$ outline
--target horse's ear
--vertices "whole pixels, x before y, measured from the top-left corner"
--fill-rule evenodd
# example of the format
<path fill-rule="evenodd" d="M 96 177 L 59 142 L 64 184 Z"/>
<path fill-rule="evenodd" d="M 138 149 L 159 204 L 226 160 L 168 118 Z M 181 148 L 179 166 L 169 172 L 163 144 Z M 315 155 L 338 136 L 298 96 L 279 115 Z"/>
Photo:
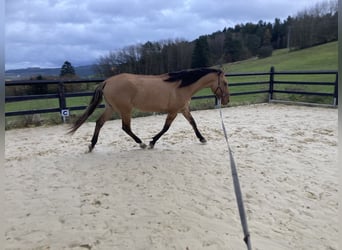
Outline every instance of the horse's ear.
<path fill-rule="evenodd" d="M 224 68 L 222 64 L 219 64 L 218 68 L 221 72 L 218 73 L 219 75 L 224 72 Z"/>

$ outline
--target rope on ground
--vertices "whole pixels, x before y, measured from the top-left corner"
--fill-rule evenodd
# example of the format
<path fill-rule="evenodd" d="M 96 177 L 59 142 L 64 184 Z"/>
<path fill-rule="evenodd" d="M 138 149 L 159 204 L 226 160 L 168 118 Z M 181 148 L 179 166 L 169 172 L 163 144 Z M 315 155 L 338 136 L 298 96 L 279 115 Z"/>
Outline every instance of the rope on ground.
<path fill-rule="evenodd" d="M 229 142 L 226 129 L 224 124 L 221 106 L 221 102 L 222 101 L 218 100 L 218 106 L 220 113 L 222 127 L 227 145 L 229 154 L 231 168 L 231 172 L 233 179 L 234 189 L 237 203 L 242 227 L 244 235 L 244 239 L 243 239 L 247 246 L 247 249 L 250 250 L 252 249 L 251 246 L 250 234 L 249 233 L 246 215 L 243 202 L 241 190 L 235 162 L 234 158 Z"/>

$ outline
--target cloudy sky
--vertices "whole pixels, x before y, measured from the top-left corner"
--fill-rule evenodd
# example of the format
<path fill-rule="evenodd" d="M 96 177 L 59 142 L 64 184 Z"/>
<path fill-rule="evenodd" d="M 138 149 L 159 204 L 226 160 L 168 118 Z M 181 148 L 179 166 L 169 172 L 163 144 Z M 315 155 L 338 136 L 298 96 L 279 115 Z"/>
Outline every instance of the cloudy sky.
<path fill-rule="evenodd" d="M 126 46 L 153 41 L 181 38 L 191 41 L 202 35 L 209 34 L 227 27 L 234 27 L 236 24 L 250 22 L 256 23 L 260 20 L 273 22 L 276 17 L 284 20 L 289 16 L 295 16 L 298 12 L 314 5 L 318 0 L 297 0 L 293 1 L 275 0 L 175 0 L 71 0 L 5 0 L 6 15 L 5 36 L 5 69 L 11 69 L 31 67 L 61 67 L 64 61 L 68 60 L 75 66 L 92 64 L 101 56 Z"/>

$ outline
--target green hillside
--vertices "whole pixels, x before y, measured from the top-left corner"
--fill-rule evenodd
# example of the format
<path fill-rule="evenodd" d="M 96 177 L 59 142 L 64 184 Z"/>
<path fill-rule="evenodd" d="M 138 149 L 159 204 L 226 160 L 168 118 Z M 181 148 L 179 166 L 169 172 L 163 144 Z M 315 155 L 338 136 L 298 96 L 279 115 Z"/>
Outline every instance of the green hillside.
<path fill-rule="evenodd" d="M 337 70 L 338 66 L 338 41 L 329 43 L 313 47 L 306 49 L 295 51 L 290 51 L 287 49 L 275 50 L 272 56 L 267 58 L 261 59 L 252 59 L 234 63 L 227 64 L 223 65 L 224 69 L 226 73 L 249 72 L 262 72 L 269 71 L 271 66 L 274 66 L 277 71 L 294 70 Z"/>

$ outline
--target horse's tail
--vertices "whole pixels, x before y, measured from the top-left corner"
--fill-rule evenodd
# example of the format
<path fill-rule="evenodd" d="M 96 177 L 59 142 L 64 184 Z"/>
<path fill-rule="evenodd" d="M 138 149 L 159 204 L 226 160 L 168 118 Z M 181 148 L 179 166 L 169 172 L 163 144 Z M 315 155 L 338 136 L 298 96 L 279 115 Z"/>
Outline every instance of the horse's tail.
<path fill-rule="evenodd" d="M 105 81 L 104 81 L 97 86 L 95 90 L 92 98 L 87 108 L 83 114 L 77 119 L 68 132 L 68 134 L 73 134 L 87 119 L 95 110 L 100 103 L 102 102 L 103 96 L 103 89 L 106 83 Z"/>

